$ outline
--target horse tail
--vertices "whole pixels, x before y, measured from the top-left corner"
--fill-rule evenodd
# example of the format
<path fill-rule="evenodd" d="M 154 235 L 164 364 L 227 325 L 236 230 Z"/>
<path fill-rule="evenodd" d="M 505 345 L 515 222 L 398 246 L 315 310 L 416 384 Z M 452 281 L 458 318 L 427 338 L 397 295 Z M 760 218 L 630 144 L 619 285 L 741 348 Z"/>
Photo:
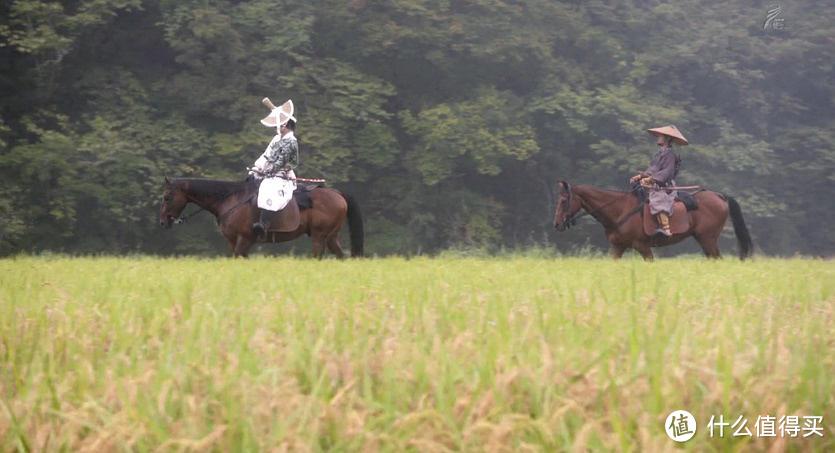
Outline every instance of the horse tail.
<path fill-rule="evenodd" d="M 751 256 L 753 249 L 753 243 L 749 232 L 744 220 L 741 208 L 737 201 L 733 198 L 729 196 L 726 196 L 735 235 L 736 236 L 739 250 L 739 256 L 741 260 Z"/>
<path fill-rule="evenodd" d="M 348 194 L 340 192 L 347 204 L 347 214 L 350 237 L 351 245 L 351 257 L 362 257 L 364 253 L 364 229 L 363 220 L 359 206 L 354 197 Z"/>

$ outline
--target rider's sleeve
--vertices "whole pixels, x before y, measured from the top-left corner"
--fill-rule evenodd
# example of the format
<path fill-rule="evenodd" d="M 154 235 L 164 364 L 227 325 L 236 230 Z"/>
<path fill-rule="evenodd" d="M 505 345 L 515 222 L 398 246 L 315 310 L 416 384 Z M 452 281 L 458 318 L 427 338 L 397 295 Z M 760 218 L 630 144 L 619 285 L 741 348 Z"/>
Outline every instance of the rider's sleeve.
<path fill-rule="evenodd" d="M 649 167 L 645 173 L 659 183 L 666 183 L 673 179 L 675 172 L 675 167 L 676 161 L 675 154 L 671 152 L 663 152 L 654 158 Z"/>
<path fill-rule="evenodd" d="M 280 136 L 276 135 L 267 146 L 265 150 L 262 154 L 254 163 L 251 168 L 253 168 L 263 173 L 264 173 L 268 170 L 269 158 L 274 144 L 280 140 Z"/>

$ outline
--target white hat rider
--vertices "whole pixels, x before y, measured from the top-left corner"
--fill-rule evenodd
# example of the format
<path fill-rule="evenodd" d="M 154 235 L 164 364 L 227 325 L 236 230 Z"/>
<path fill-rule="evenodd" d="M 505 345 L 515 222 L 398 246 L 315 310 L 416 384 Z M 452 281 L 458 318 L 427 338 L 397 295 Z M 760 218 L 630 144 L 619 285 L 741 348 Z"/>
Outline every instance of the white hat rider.
<path fill-rule="evenodd" d="M 253 169 L 262 172 L 268 167 L 266 157 L 275 143 L 283 137 L 282 130 L 282 126 L 288 125 L 288 134 L 291 139 L 295 140 L 293 124 L 294 126 L 297 121 L 294 115 L 294 105 L 292 100 L 288 100 L 277 108 L 266 96 L 262 101 L 263 106 L 264 105 L 271 110 L 269 115 L 260 120 L 261 124 L 268 127 L 276 127 L 277 133 L 264 152 L 254 163 Z M 288 124 L 291 120 L 293 122 L 290 126 Z M 249 174 L 254 174 L 251 170 Z"/>
<path fill-rule="evenodd" d="M 260 213 L 258 221 L 253 224 L 253 232 L 257 238 L 263 237 L 268 230 L 274 213 L 284 208 L 291 198 L 296 187 L 294 168 L 298 163 L 298 145 L 294 133 L 296 119 L 294 115 L 294 106 L 292 100 L 288 100 L 279 107 L 275 107 L 268 98 L 264 98 L 261 102 L 271 110 L 269 115 L 261 120 L 262 124 L 268 127 L 276 127 L 277 133 L 264 152 L 255 162 L 253 169 L 264 178 L 260 181 L 258 186 L 257 203 Z"/>

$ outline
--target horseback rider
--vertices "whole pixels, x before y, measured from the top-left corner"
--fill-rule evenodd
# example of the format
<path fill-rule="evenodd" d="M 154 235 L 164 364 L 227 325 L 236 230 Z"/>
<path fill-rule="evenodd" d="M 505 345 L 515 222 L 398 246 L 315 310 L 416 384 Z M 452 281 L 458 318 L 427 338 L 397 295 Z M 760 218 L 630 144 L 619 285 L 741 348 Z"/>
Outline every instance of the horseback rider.
<path fill-rule="evenodd" d="M 648 168 L 629 179 L 631 183 L 640 182 L 641 186 L 649 190 L 649 202 L 651 214 L 656 216 L 661 227 L 658 232 L 668 237 L 673 235 L 670 228 L 670 218 L 675 200 L 675 192 L 662 189 L 675 186 L 675 178 L 679 172 L 681 160 L 672 150 L 673 143 L 684 146 L 689 143 L 674 125 L 666 126 L 648 129 L 649 133 L 657 137 L 658 150 L 652 159 Z"/>
<path fill-rule="evenodd" d="M 275 107 L 266 97 L 262 102 L 271 109 L 271 113 L 261 121 L 266 127 L 277 127 L 277 133 L 273 138 L 262 155 L 258 158 L 249 172 L 250 177 L 259 180 L 258 203 L 260 214 L 259 221 L 253 224 L 252 229 L 257 237 L 264 236 L 272 218 L 276 212 L 284 208 L 291 199 L 296 188 L 296 177 L 293 169 L 298 165 L 299 160 L 297 140 L 294 133 L 296 121 L 292 99 L 287 101 L 279 107 Z"/>

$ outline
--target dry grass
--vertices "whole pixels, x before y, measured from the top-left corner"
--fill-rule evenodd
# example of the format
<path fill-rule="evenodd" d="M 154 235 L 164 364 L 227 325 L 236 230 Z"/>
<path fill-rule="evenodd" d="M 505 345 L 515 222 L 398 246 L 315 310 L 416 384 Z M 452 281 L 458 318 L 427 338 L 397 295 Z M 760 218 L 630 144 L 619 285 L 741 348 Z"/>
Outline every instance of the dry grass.
<path fill-rule="evenodd" d="M 762 259 L 754 262 L 683 260 L 613 262 L 601 259 L 387 259 L 341 262 L 294 259 L 208 260 L 22 258 L 0 261 L 0 449 L 96 451 L 322 451 L 552 451 L 565 450 L 672 451 L 680 448 L 667 438 L 661 425 L 671 409 L 688 409 L 699 420 L 699 432 L 685 447 L 697 450 L 834 450 L 835 268 L 829 261 Z M 757 415 L 824 415 L 825 437 L 810 439 L 709 438 L 705 426 L 710 415 L 747 416 L 752 430 Z"/>

